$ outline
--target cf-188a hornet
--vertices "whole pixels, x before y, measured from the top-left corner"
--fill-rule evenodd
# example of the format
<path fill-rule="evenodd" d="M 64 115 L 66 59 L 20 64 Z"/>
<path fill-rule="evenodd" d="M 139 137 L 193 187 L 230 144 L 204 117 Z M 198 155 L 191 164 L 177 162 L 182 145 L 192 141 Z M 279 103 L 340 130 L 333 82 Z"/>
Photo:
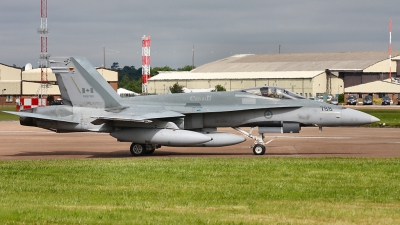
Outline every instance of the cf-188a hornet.
<path fill-rule="evenodd" d="M 20 116 L 20 124 L 26 126 L 34 126 L 59 132 L 106 132 L 121 142 L 131 142 L 130 153 L 135 156 L 152 153 L 162 146 L 189 147 L 213 147 L 234 145 L 246 141 L 245 137 L 254 139 L 253 151 L 254 155 L 263 155 L 266 150 L 265 133 L 297 133 L 305 126 L 315 126 L 321 129 L 325 126 L 346 126 L 367 124 L 380 121 L 375 117 L 359 111 L 308 99 L 282 88 L 267 86 L 228 92 L 209 92 L 150 95 L 127 98 L 121 98 L 91 64 L 86 58 L 76 57 L 72 57 L 59 60 L 50 60 L 52 70 L 55 74 L 64 104 L 29 109 L 18 112 L 6 112 Z M 229 133 L 217 132 L 217 127 L 231 127 L 239 132 L 239 135 Z M 258 134 L 252 135 L 254 127 L 258 127 Z"/>

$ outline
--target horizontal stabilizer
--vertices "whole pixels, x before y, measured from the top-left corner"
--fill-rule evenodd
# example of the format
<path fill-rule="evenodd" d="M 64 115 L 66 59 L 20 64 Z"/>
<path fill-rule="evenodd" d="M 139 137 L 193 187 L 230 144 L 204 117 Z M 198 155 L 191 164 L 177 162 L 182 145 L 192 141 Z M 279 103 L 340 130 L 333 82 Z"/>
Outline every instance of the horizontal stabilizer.
<path fill-rule="evenodd" d="M 70 121 L 72 120 L 67 120 L 60 118 L 52 116 L 48 116 L 48 115 L 34 113 L 24 112 L 5 111 L 4 111 L 3 112 L 15 115 L 22 117 L 25 117 L 34 118 L 48 120 L 64 122 L 77 124 L 80 122 Z"/>

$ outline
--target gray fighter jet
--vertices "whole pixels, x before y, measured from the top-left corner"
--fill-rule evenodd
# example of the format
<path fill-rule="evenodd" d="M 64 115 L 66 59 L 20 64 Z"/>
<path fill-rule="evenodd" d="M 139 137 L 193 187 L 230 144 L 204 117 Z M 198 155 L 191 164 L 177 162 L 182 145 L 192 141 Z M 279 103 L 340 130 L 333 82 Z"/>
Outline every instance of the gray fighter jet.
<path fill-rule="evenodd" d="M 230 92 L 185 93 L 179 94 L 151 95 L 128 98 L 121 98 L 95 69 L 86 58 L 71 57 L 58 60 L 51 60 L 51 67 L 56 76 L 64 104 L 30 109 L 18 112 L 6 112 L 11 114 L 20 115 L 20 125 L 40 127 L 58 132 L 105 132 L 122 142 L 132 142 L 130 149 L 131 154 L 135 156 L 152 153 L 161 146 L 204 147 L 229 146 L 246 141 L 244 136 L 254 139 L 253 151 L 254 155 L 264 155 L 265 149 L 264 133 L 298 133 L 305 126 L 315 126 L 321 129 L 325 126 L 346 126 L 367 124 L 379 121 L 377 118 L 359 111 L 321 102 L 310 100 L 282 88 L 276 87 L 259 87 Z M 217 132 L 217 127 L 231 127 L 238 131 L 241 135 Z M 258 127 L 258 135 L 252 135 L 254 127 Z M 250 128 L 249 133 L 242 129 L 246 127 Z"/>

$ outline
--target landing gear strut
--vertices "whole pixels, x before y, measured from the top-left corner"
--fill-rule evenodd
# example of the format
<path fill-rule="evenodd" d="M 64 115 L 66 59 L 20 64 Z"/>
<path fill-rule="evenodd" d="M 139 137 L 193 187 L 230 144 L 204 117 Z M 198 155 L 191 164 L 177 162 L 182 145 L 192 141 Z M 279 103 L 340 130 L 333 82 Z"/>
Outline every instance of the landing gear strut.
<path fill-rule="evenodd" d="M 265 145 L 266 145 L 273 141 L 275 138 L 272 139 L 267 142 L 264 142 L 264 134 L 261 134 L 257 136 L 252 135 L 252 133 L 254 129 L 254 127 L 251 127 L 250 132 L 247 132 L 237 127 L 231 127 L 234 129 L 245 136 L 255 140 L 254 145 L 249 148 L 253 148 L 253 153 L 256 155 L 261 155 L 265 154 L 266 149 Z"/>
<path fill-rule="evenodd" d="M 142 144 L 132 143 L 130 147 L 130 151 L 133 156 L 141 156 L 145 154 L 151 154 L 155 152 L 156 146 L 151 144 Z"/>

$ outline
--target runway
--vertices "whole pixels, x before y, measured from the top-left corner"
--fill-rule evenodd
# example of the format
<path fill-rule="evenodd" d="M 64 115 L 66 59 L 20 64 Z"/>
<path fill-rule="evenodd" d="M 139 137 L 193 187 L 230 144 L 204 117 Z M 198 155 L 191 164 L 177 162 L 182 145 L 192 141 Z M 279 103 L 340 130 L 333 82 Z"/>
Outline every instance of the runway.
<path fill-rule="evenodd" d="M 237 145 L 225 147 L 195 147 L 191 148 L 163 147 L 156 150 L 153 154 L 139 157 L 131 157 L 129 150 L 130 143 L 118 142 L 108 134 L 94 133 L 56 133 L 39 128 L 22 126 L 16 121 L 12 122 L 0 122 L 0 160 L 52 159 L 83 158 L 130 158 L 134 159 L 150 157 L 166 158 L 171 157 L 400 157 L 400 128 L 373 128 L 353 127 L 323 128 L 322 132 L 313 127 L 303 128 L 299 134 L 268 134 L 266 140 L 275 139 L 265 147 L 267 147 L 266 154 L 262 156 L 255 156 L 250 148 L 254 140 L 249 139 Z M 234 129 L 224 128 L 218 131 L 238 134 Z"/>

